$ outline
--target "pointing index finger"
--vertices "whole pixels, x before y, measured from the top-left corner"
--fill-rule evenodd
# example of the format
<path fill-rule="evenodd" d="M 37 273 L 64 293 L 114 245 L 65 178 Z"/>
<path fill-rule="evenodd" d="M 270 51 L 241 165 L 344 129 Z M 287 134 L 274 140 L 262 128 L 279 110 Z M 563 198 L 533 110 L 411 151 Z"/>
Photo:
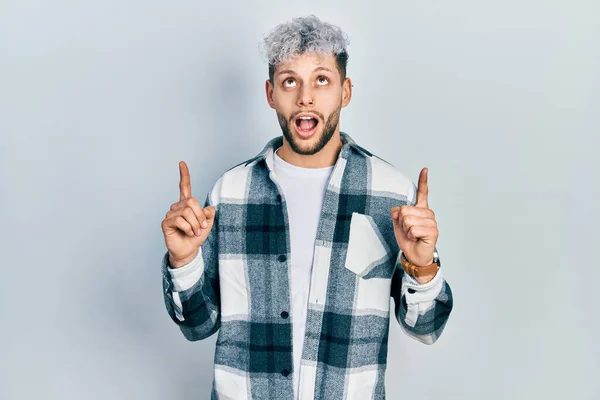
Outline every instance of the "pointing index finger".
<path fill-rule="evenodd" d="M 180 174 L 180 181 L 179 185 L 180 191 L 180 201 L 191 197 L 192 195 L 191 189 L 190 176 L 188 168 L 185 162 L 181 161 L 179 164 Z"/>
<path fill-rule="evenodd" d="M 419 207 L 428 208 L 428 181 L 427 183 L 428 175 L 428 168 L 423 168 L 420 173 L 418 185 L 417 190 L 416 201 L 415 206 Z"/>

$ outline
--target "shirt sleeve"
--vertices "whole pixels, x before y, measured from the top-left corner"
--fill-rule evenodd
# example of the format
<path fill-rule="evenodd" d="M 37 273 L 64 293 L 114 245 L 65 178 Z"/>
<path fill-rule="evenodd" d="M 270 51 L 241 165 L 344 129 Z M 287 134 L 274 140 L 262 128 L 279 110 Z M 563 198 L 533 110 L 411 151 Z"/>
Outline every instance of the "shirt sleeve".
<path fill-rule="evenodd" d="M 163 295 L 167 311 L 172 320 L 177 324 L 185 337 L 191 341 L 201 340 L 210 336 L 220 328 L 220 300 L 218 266 L 218 211 L 213 226 L 204 244 L 200 247 L 197 255 L 191 262 L 179 268 L 172 268 L 169 264 L 169 256 L 167 251 L 162 261 Z M 216 206 L 211 201 L 210 192 L 205 203 L 205 207 L 209 205 Z"/>
<path fill-rule="evenodd" d="M 433 344 L 440 336 L 446 324 L 453 306 L 452 292 L 449 285 L 444 278 L 440 268 L 432 280 L 424 284 L 419 284 L 416 279 L 405 272 L 400 262 L 401 251 L 399 251 L 396 261 L 396 267 L 392 282 L 391 294 L 395 304 L 395 316 L 400 325 L 409 336 L 425 344 Z"/>

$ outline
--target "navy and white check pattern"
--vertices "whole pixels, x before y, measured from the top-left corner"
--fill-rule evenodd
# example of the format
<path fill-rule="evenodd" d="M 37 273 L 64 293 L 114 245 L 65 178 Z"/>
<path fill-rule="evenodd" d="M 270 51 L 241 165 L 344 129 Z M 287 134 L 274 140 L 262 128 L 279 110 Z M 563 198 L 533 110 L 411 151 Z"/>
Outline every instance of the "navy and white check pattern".
<path fill-rule="evenodd" d="M 298 399 L 385 399 L 384 381 L 386 365 L 391 296 L 395 305 L 393 312 L 402 329 L 411 337 L 426 344 L 433 344 L 442 333 L 452 308 L 452 291 L 439 270 L 433 281 L 421 285 L 403 271 L 399 261 L 400 252 L 394 233 L 390 210 L 395 206 L 416 203 L 416 185 L 393 166 L 355 143 L 349 135 L 341 132 L 343 145 L 327 186 L 316 239 L 301 365 Z M 214 206 L 217 212 L 213 228 L 196 259 L 184 267 L 173 269 L 168 265 L 168 253 L 163 257 L 162 268 L 165 305 L 170 316 L 189 341 L 201 340 L 218 331 L 214 363 L 212 399 L 294 399 L 292 372 L 292 325 L 294 318 L 290 301 L 290 242 L 286 202 L 273 171 L 274 151 L 283 144 L 280 136 L 272 139 L 257 156 L 228 170 L 218 180 L 208 194 L 205 204 Z"/>

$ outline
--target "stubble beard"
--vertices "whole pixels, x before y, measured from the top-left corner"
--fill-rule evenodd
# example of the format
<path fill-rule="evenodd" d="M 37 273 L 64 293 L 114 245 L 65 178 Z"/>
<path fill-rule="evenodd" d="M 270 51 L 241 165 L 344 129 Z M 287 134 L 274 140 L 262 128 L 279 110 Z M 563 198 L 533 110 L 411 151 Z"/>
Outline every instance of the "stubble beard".
<path fill-rule="evenodd" d="M 278 120 L 284 136 L 290 145 L 291 148 L 295 153 L 303 155 L 314 155 L 324 148 L 331 139 L 334 134 L 339 123 L 340 112 L 341 110 L 341 104 L 335 111 L 331 113 L 326 122 L 318 141 L 311 148 L 305 148 L 299 145 L 291 131 L 294 127 L 292 126 L 293 122 L 293 119 L 287 120 L 285 116 L 277 112 Z M 321 114 L 315 113 L 319 116 L 321 120 L 323 119 Z"/>

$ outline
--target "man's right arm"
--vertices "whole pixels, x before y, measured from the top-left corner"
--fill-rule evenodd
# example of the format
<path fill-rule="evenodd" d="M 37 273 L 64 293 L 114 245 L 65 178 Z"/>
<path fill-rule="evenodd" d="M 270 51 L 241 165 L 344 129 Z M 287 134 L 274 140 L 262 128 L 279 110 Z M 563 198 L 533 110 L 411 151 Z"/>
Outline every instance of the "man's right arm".
<path fill-rule="evenodd" d="M 220 328 L 220 304 L 218 270 L 217 228 L 213 227 L 204 244 L 198 249 L 198 253 L 192 261 L 185 265 L 178 268 L 172 268 L 169 262 L 169 251 L 165 254 L 162 261 L 163 291 L 166 308 L 171 318 L 180 328 L 185 337 L 191 341 L 201 340 L 210 336 Z"/>
<path fill-rule="evenodd" d="M 200 340 L 210 336 L 220 328 L 220 301 L 218 267 L 218 228 L 214 226 L 218 224 L 217 212 L 220 180 L 213 187 L 207 197 L 203 209 L 192 195 L 189 172 L 185 162 L 180 162 L 180 200 L 171 206 L 161 224 L 167 249 L 162 261 L 162 276 L 164 301 L 170 317 L 180 328 L 185 337 L 191 341 Z"/>

